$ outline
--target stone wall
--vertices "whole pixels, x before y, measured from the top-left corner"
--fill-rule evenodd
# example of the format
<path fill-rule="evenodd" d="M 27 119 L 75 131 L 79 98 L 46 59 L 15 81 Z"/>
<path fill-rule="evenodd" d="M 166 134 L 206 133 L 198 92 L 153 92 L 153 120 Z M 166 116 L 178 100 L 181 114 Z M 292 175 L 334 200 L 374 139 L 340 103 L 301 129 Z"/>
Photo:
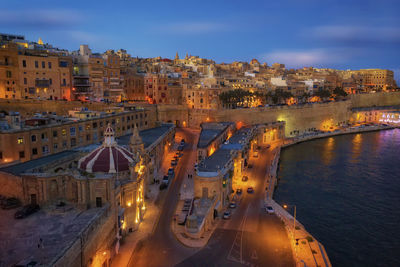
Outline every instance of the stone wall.
<path fill-rule="evenodd" d="M 383 92 L 381 93 L 367 94 L 363 94 L 351 95 L 350 99 L 352 108 L 363 107 L 382 106 L 399 105 L 400 103 L 400 92 Z"/>
<path fill-rule="evenodd" d="M 11 174 L 3 172 L 0 172 L 0 195 L 2 195 L 8 197 L 15 197 L 22 201 L 23 201 L 24 195 L 23 193 L 22 178 L 18 176 L 15 176 Z"/>

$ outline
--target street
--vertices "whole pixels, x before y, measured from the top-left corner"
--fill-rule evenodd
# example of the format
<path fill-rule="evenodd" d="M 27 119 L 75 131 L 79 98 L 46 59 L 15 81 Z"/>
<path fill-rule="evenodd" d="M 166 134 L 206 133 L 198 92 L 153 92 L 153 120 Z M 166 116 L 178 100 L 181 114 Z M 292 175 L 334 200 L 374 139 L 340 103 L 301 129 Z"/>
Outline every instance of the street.
<path fill-rule="evenodd" d="M 202 249 L 194 255 L 181 262 L 178 266 L 294 266 L 290 242 L 283 224 L 277 216 L 268 214 L 263 208 L 264 188 L 264 177 L 272 157 L 271 150 L 263 149 L 260 151 L 259 158 L 251 158 L 249 163 L 254 166 L 245 173 L 249 178 L 249 181 L 241 183 L 243 192 L 237 207 L 233 211 L 231 219 L 222 221 L 209 241 L 206 247 Z M 247 193 L 247 186 L 251 186 L 255 189 L 254 193 Z"/>
<path fill-rule="evenodd" d="M 291 248 L 284 225 L 277 216 L 268 214 L 263 207 L 264 205 L 265 189 L 264 178 L 272 158 L 271 150 L 264 148 L 259 152 L 259 158 L 250 158 L 249 162 L 253 167 L 247 169 L 245 173 L 250 179 L 246 182 L 238 182 L 243 191 L 237 206 L 233 211 L 231 219 L 221 221 L 206 246 L 200 249 L 190 248 L 183 245 L 177 240 L 171 231 L 170 225 L 178 199 L 179 190 L 187 168 L 192 168 L 190 159 L 195 152 L 192 148 L 195 136 L 189 129 L 178 129 L 176 133 L 186 140 L 184 155 L 181 159 L 176 170 L 176 177 L 170 185 L 169 191 L 164 193 L 163 205 L 159 219 L 154 232 L 149 238 L 137 246 L 131 258 L 129 266 L 265 266 L 294 266 Z M 247 186 L 252 186 L 255 193 L 247 193 Z"/>
<path fill-rule="evenodd" d="M 153 234 L 146 240 L 138 244 L 138 245 L 132 255 L 128 266 L 174 266 L 197 251 L 199 249 L 188 248 L 181 244 L 175 237 L 171 231 L 171 223 L 179 197 L 180 188 L 187 168 L 193 168 L 193 163 L 189 162 L 194 152 L 193 146 L 197 140 L 195 134 L 188 129 L 178 128 L 176 133 L 177 139 L 175 140 L 185 139 L 186 143 L 184 150 L 184 154 L 180 160 L 175 170 L 175 177 L 170 184 L 168 191 L 166 190 L 160 192 L 160 200 L 158 204 L 162 206 L 159 218 Z"/>

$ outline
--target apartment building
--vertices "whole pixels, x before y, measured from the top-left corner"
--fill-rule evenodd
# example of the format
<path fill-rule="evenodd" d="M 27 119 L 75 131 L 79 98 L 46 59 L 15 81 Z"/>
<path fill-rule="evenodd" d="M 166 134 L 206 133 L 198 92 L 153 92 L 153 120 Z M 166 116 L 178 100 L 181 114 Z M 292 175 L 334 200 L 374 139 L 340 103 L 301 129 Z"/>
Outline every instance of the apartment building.
<path fill-rule="evenodd" d="M 355 71 L 351 71 L 351 73 L 358 74 L 361 76 L 363 91 L 367 92 L 374 91 L 384 91 L 389 90 L 394 87 L 396 87 L 396 84 L 394 80 L 394 75 L 393 71 L 389 70 L 377 69 L 362 69 Z"/>
<path fill-rule="evenodd" d="M 46 117 L 40 116 L 36 116 L 25 120 L 25 124 L 19 129 L 6 129 L 0 131 L 0 164 L 7 164 L 16 161 L 22 162 L 38 158 L 70 149 L 99 142 L 103 139 L 103 132 L 109 123 L 114 128 L 116 137 L 128 134 L 132 131 L 132 127 L 136 126 L 140 130 L 154 127 L 156 119 L 156 115 L 148 110 L 142 109 L 131 109 L 119 113 L 109 114 L 101 114 L 95 117 L 88 116 L 84 119 L 50 116 Z"/>
<path fill-rule="evenodd" d="M 2 45 L 0 49 L 0 98 L 13 99 L 32 99 L 69 100 L 71 97 L 72 75 L 72 62 L 71 58 L 59 53 L 50 53 L 45 50 L 37 50 L 18 47 L 18 44 L 10 42 Z"/>
<path fill-rule="evenodd" d="M 5 44 L 0 47 L 0 98 L 13 99 L 21 99 L 21 94 L 19 86 L 18 71 L 18 50 L 16 44 Z"/>
<path fill-rule="evenodd" d="M 145 76 L 144 81 L 144 87 L 146 100 L 150 103 L 155 104 L 159 104 L 168 103 L 167 88 L 168 90 L 168 79 L 167 75 L 163 74 L 149 74 Z"/>
<path fill-rule="evenodd" d="M 120 70 L 120 57 L 112 50 L 107 50 L 103 55 L 104 62 L 105 66 L 104 71 L 104 98 L 108 99 L 111 101 L 121 101 L 123 94 L 123 87 L 121 83 Z"/>

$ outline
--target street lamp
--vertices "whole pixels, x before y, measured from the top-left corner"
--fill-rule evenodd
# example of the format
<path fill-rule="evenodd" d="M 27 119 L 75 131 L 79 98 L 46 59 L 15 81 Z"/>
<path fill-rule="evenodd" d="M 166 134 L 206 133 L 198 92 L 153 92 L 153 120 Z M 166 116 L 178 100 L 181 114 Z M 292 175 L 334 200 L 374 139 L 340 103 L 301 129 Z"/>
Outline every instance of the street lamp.
<path fill-rule="evenodd" d="M 296 222 L 296 205 L 289 205 L 295 207 L 294 208 L 294 213 L 293 228 L 293 238 L 295 242 L 296 239 L 295 238 Z M 288 205 L 286 204 L 285 204 L 283 206 L 286 210 L 288 207 Z M 296 243 L 297 245 L 297 240 Z"/>

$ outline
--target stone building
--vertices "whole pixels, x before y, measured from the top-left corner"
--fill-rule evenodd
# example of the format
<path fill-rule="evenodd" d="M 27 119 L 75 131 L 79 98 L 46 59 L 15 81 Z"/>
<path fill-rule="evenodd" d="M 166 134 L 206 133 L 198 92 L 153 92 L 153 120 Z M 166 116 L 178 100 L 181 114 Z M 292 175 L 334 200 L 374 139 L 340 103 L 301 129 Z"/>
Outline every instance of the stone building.
<path fill-rule="evenodd" d="M 136 109 L 119 112 L 107 113 L 102 112 L 97 117 L 77 118 L 69 118 L 52 115 L 48 116 L 35 116 L 25 120 L 25 126 L 20 122 L 21 127 L 0 130 L 0 164 L 8 164 L 15 161 L 22 162 L 67 150 L 99 142 L 102 140 L 104 130 L 109 122 L 115 129 L 116 136 L 123 136 L 130 133 L 134 126 L 141 130 L 154 127 L 156 119 L 154 113 L 148 110 L 138 108 Z"/>
<path fill-rule="evenodd" d="M 31 219 L 30 226 L 20 233 L 19 240 L 23 240 L 24 244 L 18 244 L 18 252 L 10 255 L 1 255 L 9 265 L 21 259 L 29 259 L 38 261 L 45 265 L 58 266 L 110 266 L 110 260 L 118 250 L 120 240 L 131 231 L 135 230 L 145 215 L 146 207 L 145 198 L 146 186 L 155 172 L 149 172 L 153 156 L 162 157 L 154 152 L 154 147 L 164 146 L 163 138 L 169 143 L 170 131 L 174 130 L 173 126 L 168 127 L 167 134 L 157 135 L 147 139 L 147 144 L 143 141 L 137 128 L 134 126 L 127 146 L 122 146 L 117 143 L 114 130 L 109 123 L 104 132 L 104 141 L 100 146 L 94 149 L 90 146 L 82 149 L 65 151 L 57 154 L 0 169 L 0 194 L 9 197 L 16 197 L 21 200 L 23 204 L 39 204 L 43 209 Z M 43 240 L 46 257 L 41 257 L 32 238 L 39 238 Z M 58 226 L 41 225 L 42 218 L 51 218 Z M 58 214 L 71 219 L 60 221 Z M 5 236 L 4 240 L 12 239 L 16 236 Z M 61 226 L 57 232 L 53 230 Z M 65 233 L 64 229 L 72 229 Z M 146 137 L 149 133 L 141 134 Z"/>
<path fill-rule="evenodd" d="M 235 124 L 231 122 L 207 122 L 200 125 L 201 129 L 199 139 L 197 145 L 197 161 L 199 162 L 207 157 L 212 155 L 225 141 L 231 137 L 236 128 Z"/>
<path fill-rule="evenodd" d="M 198 166 L 194 179 L 194 208 L 191 216 L 188 217 L 185 227 L 187 234 L 193 238 L 200 238 L 204 232 L 209 229 L 213 220 L 222 214 L 222 212 L 231 200 L 233 189 L 239 189 L 243 171 L 247 163 L 251 149 L 251 145 L 256 135 L 258 134 L 257 127 L 243 127 L 232 135 L 215 153 L 201 161 Z"/>

